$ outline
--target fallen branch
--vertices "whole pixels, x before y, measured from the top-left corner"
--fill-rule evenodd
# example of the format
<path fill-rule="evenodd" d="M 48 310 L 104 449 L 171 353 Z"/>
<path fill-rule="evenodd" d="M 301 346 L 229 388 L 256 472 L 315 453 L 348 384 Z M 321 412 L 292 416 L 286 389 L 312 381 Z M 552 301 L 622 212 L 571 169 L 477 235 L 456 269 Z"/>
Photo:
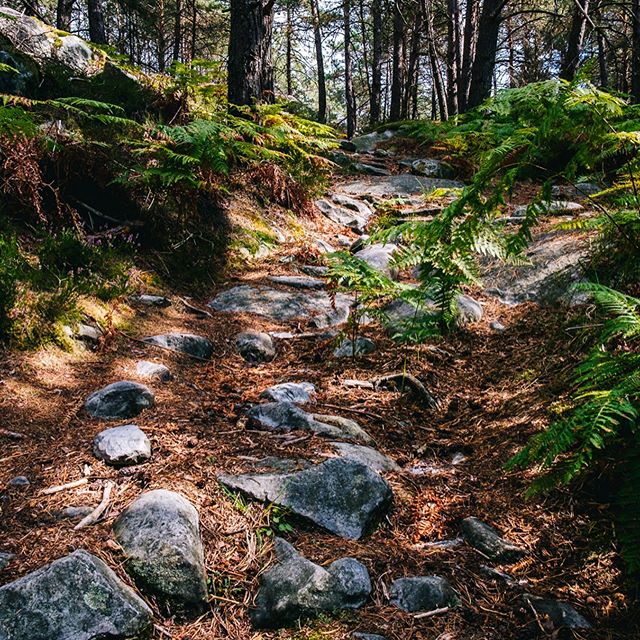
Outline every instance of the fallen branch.
<path fill-rule="evenodd" d="M 414 615 L 414 619 L 422 619 L 446 613 L 449 611 L 450 607 L 444 607 L 425 612 Z"/>
<path fill-rule="evenodd" d="M 51 495 L 65 490 L 70 489 L 76 488 L 87 484 L 88 480 L 86 477 L 81 479 L 77 480 L 66 484 L 53 486 L 43 490 L 41 493 L 43 495 Z"/>
<path fill-rule="evenodd" d="M 187 309 L 187 310 L 191 311 L 196 314 L 206 317 L 213 317 L 211 313 L 205 310 L 195 306 L 186 301 L 184 298 L 178 297 L 178 299 Z"/>
<path fill-rule="evenodd" d="M 74 528 L 74 530 L 79 530 L 95 523 L 107 508 L 110 500 L 111 493 L 115 485 L 112 481 L 106 483 L 102 499 L 99 505 L 89 514 L 78 523 Z"/>
<path fill-rule="evenodd" d="M 3 436 L 11 439 L 18 440 L 26 438 L 26 435 L 16 432 L 12 431 L 2 428 L 0 428 L 0 436 Z"/>

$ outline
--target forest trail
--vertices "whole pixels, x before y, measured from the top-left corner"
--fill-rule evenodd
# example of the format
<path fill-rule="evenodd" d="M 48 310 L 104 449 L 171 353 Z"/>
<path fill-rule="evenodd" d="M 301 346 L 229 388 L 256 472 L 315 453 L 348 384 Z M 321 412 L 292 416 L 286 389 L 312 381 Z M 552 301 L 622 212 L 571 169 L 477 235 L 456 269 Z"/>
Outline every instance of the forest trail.
<path fill-rule="evenodd" d="M 488 267 L 484 291 L 470 291 L 463 308 L 468 321 L 460 332 L 432 344 L 400 346 L 374 323 L 361 328 L 362 357 L 340 357 L 335 353 L 352 299 L 340 294 L 334 302 L 326 291 L 319 251 L 353 243 L 376 218 L 368 202 L 377 196 L 392 199 L 398 218 L 433 216 L 422 195 L 429 178 L 389 174 L 404 165 L 373 157 L 360 162 L 361 171 L 381 174 L 338 183 L 324 199 L 325 210 L 304 222 L 306 240 L 288 242 L 201 300 L 141 298 L 132 303 L 128 330 L 101 337 L 95 349 L 66 355 L 54 350 L 12 355 L 0 365 L 2 396 L 2 530 L 12 559 L 2 571 L 5 584 L 79 548 L 102 558 L 126 584 L 134 584 L 124 569 L 124 549 L 135 543 L 121 532 L 128 525 L 121 513 L 144 492 L 163 488 L 180 494 L 198 509 L 210 604 L 193 620 L 167 617 L 161 602 L 153 602 L 153 637 L 197 640 L 207 638 L 372 638 L 403 639 L 494 640 L 542 638 L 571 622 L 577 637 L 632 638 L 613 605 L 621 570 L 593 551 L 611 535 L 606 519 L 592 517 L 601 505 L 575 505 L 570 497 L 525 501 L 526 473 L 504 471 L 503 464 L 543 423 L 576 356 L 562 331 L 563 313 L 527 300 L 543 290 L 538 268 L 527 267 L 528 289 L 517 288 L 524 272 Z M 290 569 L 302 560 L 283 543 L 276 562 L 266 541 L 271 535 L 286 538 L 305 559 L 326 568 L 340 558 L 354 558 L 367 569 L 370 586 L 354 566 L 326 570 L 303 564 L 325 586 L 314 594 L 316 610 L 346 608 L 341 615 L 313 617 L 297 628 L 274 632 L 252 630 L 249 612 L 258 589 L 259 575 L 272 561 Z M 152 389 L 154 403 L 134 388 L 138 414 L 103 422 L 82 409 L 89 394 L 119 380 L 141 383 Z M 531 258 L 545 269 L 563 272 L 580 257 L 580 234 L 558 235 L 551 217 L 536 231 Z M 134 422 L 150 440 L 150 453 L 137 433 L 110 448 L 97 446 L 93 439 L 106 428 Z M 277 623 L 305 607 L 292 594 L 277 612 L 267 597 L 258 600 L 259 615 L 252 622 Z M 110 485 L 109 502 L 97 523 L 77 530 L 66 508 L 81 507 L 84 516 L 99 504 Z M 419 381 L 418 393 L 403 393 L 380 378 L 406 372 Z M 272 579 L 273 598 L 285 598 L 277 588 L 298 584 L 270 571 L 262 575 L 262 595 Z M 140 360 L 166 365 L 172 379 L 148 378 Z M 144 343 L 146 336 L 199 335 L 206 341 L 166 342 Z M 372 265 L 388 271 L 389 252 L 383 247 L 366 255 Z M 265 509 L 261 501 L 236 497 L 230 487 L 285 505 Z M 596 637 L 584 626 L 595 618 L 608 620 Z M 97 413 L 116 405 L 96 399 L 90 408 Z M 429 585 L 395 580 L 434 575 Z M 179 517 L 189 522 L 188 507 L 170 504 Z M 47 495 L 42 490 L 78 481 L 82 483 Z M 283 383 L 307 383 L 295 387 L 265 391 Z M 164 348 L 185 346 L 195 357 Z M 284 392 L 300 404 L 278 403 Z M 199 572 L 197 553 L 186 571 Z M 281 489 L 295 475 L 296 491 Z M 169 508 L 158 493 L 160 517 Z M 110 465 L 93 457 L 92 448 L 104 458 L 112 457 Z M 126 454 L 140 464 L 120 466 Z M 432 186 L 455 187 L 438 177 Z M 200 544 L 181 533 L 182 544 Z M 25 475 L 29 484 L 10 481 Z M 356 487 L 366 487 L 366 501 Z"/>

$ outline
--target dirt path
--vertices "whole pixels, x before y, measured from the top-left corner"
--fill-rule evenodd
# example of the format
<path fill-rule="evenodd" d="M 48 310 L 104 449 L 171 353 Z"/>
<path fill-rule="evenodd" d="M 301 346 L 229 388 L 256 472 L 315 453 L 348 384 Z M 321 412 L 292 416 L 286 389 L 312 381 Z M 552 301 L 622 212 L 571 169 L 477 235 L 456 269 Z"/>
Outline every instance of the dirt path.
<path fill-rule="evenodd" d="M 375 325 L 363 329 L 377 350 L 358 359 L 333 357 L 337 338 L 275 338 L 276 357 L 270 362 L 250 366 L 238 353 L 234 342 L 239 331 L 326 333 L 302 317 L 284 321 L 251 313 L 210 311 L 210 316 L 196 317 L 175 296 L 167 309 L 133 305 L 128 330 L 104 338 L 96 350 L 67 354 L 51 349 L 32 354 L 5 353 L 0 364 L 0 428 L 25 434 L 18 440 L 0 429 L 0 477 L 1 497 L 0 550 L 17 556 L 0 574 L 3 585 L 77 548 L 87 549 L 104 560 L 129 585 L 121 547 L 113 540 L 112 525 L 118 514 L 144 491 L 161 487 L 183 494 L 198 508 L 211 594 L 211 609 L 193 622 L 167 618 L 154 605 L 155 637 L 194 640 L 216 638 L 347 639 L 354 630 L 382 635 L 390 640 L 439 638 L 443 640 L 517 640 L 572 635 L 533 610 L 522 596 L 528 594 L 570 602 L 596 629 L 573 632 L 580 638 L 635 638 L 640 629 L 614 548 L 607 510 L 591 487 L 578 502 L 569 491 L 528 502 L 521 497 L 529 475 L 503 471 L 504 461 L 549 419 L 549 408 L 562 399 L 563 380 L 576 359 L 579 345 L 565 333 L 566 311 L 526 303 L 510 307 L 493 296 L 470 291 L 483 305 L 483 318 L 455 335 L 430 345 L 397 346 Z M 292 516 L 286 517 L 256 501 L 240 500 L 221 488 L 216 475 L 273 470 L 274 460 L 319 463 L 338 455 L 327 439 L 305 431 L 278 433 L 246 428 L 245 412 L 271 384 L 303 381 L 314 384 L 316 392 L 304 411 L 352 418 L 371 436 L 377 449 L 399 463 L 401 471 L 383 473 L 393 492 L 393 507 L 373 533 L 362 540 L 345 540 Z M 323 566 L 348 555 L 363 563 L 371 576 L 373 592 L 364 608 L 307 622 L 299 628 L 271 632 L 251 630 L 248 614 L 262 570 L 273 560 L 268 539 L 275 534 L 285 537 L 307 558 Z M 118 380 L 142 381 L 154 389 L 156 404 L 133 420 L 149 437 L 153 453 L 148 463 L 116 469 L 94 459 L 91 444 L 96 434 L 112 424 L 90 419 L 82 409 L 85 398 L 96 389 Z M 444 576 L 459 594 L 461 604 L 430 616 L 404 612 L 389 603 L 390 584 L 399 577 Z M 278 251 L 194 304 L 202 308 L 217 295 L 239 285 L 262 291 L 274 289 L 295 297 L 307 291 L 272 282 L 271 275 L 297 275 L 313 250 L 295 245 L 282 245 Z M 527 553 L 514 564 L 495 563 L 461 539 L 460 522 L 471 515 L 481 519 Z M 346 380 L 366 381 L 403 370 L 415 375 L 440 402 L 437 410 L 395 391 L 347 386 Z M 198 334 L 211 340 L 214 356 L 205 363 L 140 343 L 145 336 L 173 332 Z M 98 505 L 106 482 L 116 483 L 107 514 L 95 525 L 75 532 L 73 521 L 58 516 L 65 507 Z M 354 232 L 320 215 L 306 222 L 307 248 L 319 239 L 334 245 L 343 236 L 355 241 Z M 169 382 L 141 380 L 135 366 L 142 359 L 165 363 L 174 376 Z M 86 478 L 88 484 L 45 496 L 42 489 Z M 29 486 L 9 486 L 15 476 L 27 476 Z M 321 308 L 323 294 L 317 294 L 311 316 Z M 504 332 L 490 328 L 495 320 L 504 326 Z"/>

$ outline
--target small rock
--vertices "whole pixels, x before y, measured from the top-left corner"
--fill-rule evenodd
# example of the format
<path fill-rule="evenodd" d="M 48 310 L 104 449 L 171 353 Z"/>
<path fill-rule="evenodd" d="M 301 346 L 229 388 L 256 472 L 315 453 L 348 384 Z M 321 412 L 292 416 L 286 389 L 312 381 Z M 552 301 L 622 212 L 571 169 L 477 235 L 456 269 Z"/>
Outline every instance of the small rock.
<path fill-rule="evenodd" d="M 563 602 L 552 599 L 541 598 L 530 594 L 525 594 L 523 597 L 526 603 L 533 608 L 538 615 L 543 615 L 548 617 L 556 627 L 565 627 L 571 629 L 587 629 L 591 628 L 591 624 L 568 603 Z"/>
<path fill-rule="evenodd" d="M 558 198 L 569 198 L 579 196 L 592 196 L 604 189 L 598 184 L 587 182 L 582 182 L 574 185 L 553 185 L 551 192 L 552 196 Z"/>
<path fill-rule="evenodd" d="M 103 561 L 83 550 L 79 550 L 0 588 L 0 638 L 7 640 L 92 640 L 111 638 L 120 640 L 144 637 L 152 629 L 152 612 L 135 592 L 119 580 L 117 576 Z"/>
<path fill-rule="evenodd" d="M 391 458 L 371 447 L 366 446 L 340 442 L 332 442 L 331 445 L 337 451 L 341 457 L 355 460 L 370 467 L 375 471 L 380 472 L 386 472 L 388 471 L 399 472 L 401 467 Z"/>
<path fill-rule="evenodd" d="M 390 170 L 386 168 L 379 166 L 366 163 L 357 162 L 359 163 L 354 163 L 353 168 L 355 171 L 369 175 L 376 176 L 390 176 L 392 175 Z"/>
<path fill-rule="evenodd" d="M 356 338 L 355 343 L 350 339 L 343 340 L 339 346 L 334 350 L 333 355 L 338 358 L 363 356 L 371 353 L 376 350 L 376 346 L 374 342 L 368 338 L 360 336 Z"/>
<path fill-rule="evenodd" d="M 213 344 L 206 338 L 198 335 L 183 333 L 171 333 L 152 336 L 144 338 L 144 342 L 156 345 L 174 351 L 186 354 L 200 359 L 207 360 L 211 358 L 213 354 Z"/>
<path fill-rule="evenodd" d="M 357 251 L 354 255 L 365 262 L 372 268 L 382 273 L 388 277 L 394 279 L 397 277 L 397 269 L 391 266 L 392 257 L 398 247 L 393 244 L 374 244 Z"/>
<path fill-rule="evenodd" d="M 1 571 L 9 565 L 15 557 L 15 554 L 4 552 L 0 552 L 0 571 Z"/>
<path fill-rule="evenodd" d="M 355 211 L 338 205 L 325 199 L 315 201 L 315 205 L 320 212 L 335 223 L 348 227 L 356 231 L 363 232 L 367 220 Z"/>
<path fill-rule="evenodd" d="M 251 364 L 258 364 L 271 361 L 275 358 L 276 352 L 271 335 L 264 333 L 249 330 L 241 333 L 236 336 L 236 347 L 243 359 Z"/>
<path fill-rule="evenodd" d="M 169 307 L 172 304 L 170 299 L 164 296 L 145 294 L 141 295 L 133 296 L 132 299 L 133 301 L 143 305 L 148 306 L 163 308 Z"/>
<path fill-rule="evenodd" d="M 278 275 L 279 276 L 269 276 L 269 280 L 275 283 L 295 288 L 304 289 L 322 289 L 326 287 L 326 282 L 320 279 L 311 277 Z"/>
<path fill-rule="evenodd" d="M 221 474 L 217 477 L 223 485 L 258 500 L 270 502 L 289 509 L 294 513 L 335 534 L 347 539 L 360 539 L 372 531 L 388 511 L 392 498 L 391 488 L 383 478 L 367 466 L 354 460 L 335 458 L 305 470 L 289 474 L 255 474 L 233 475 Z"/>
<path fill-rule="evenodd" d="M 501 322 L 497 321 L 492 321 L 490 324 L 490 328 L 494 331 L 498 333 L 502 333 L 507 330 L 506 329 L 506 328 Z"/>
<path fill-rule="evenodd" d="M 247 413 L 249 427 L 260 430 L 286 432 L 297 430 L 307 431 L 321 436 L 367 443 L 371 442 L 370 436 L 354 421 L 345 418 L 315 414 L 309 414 L 291 402 L 272 402 L 253 406 Z"/>
<path fill-rule="evenodd" d="M 314 240 L 315 247 L 322 253 L 332 253 L 337 250 L 330 244 L 321 238 L 318 238 Z"/>
<path fill-rule="evenodd" d="M 134 465 L 147 460 L 151 457 L 151 444 L 145 433 L 137 425 L 129 424 L 104 430 L 95 437 L 93 444 L 93 450 L 95 457 L 109 465 L 116 467 Z"/>
<path fill-rule="evenodd" d="M 468 296 L 464 295 L 459 295 L 456 300 L 457 312 L 457 321 L 459 325 L 464 325 L 479 322 L 483 316 L 483 309 L 480 303 Z"/>
<path fill-rule="evenodd" d="M 142 361 L 138 361 L 136 365 L 136 372 L 141 377 L 149 379 L 155 379 L 164 382 L 171 380 L 173 376 L 168 368 L 162 364 L 144 360 Z"/>
<path fill-rule="evenodd" d="M 525 550 L 503 539 L 492 527 L 475 517 L 469 517 L 462 520 L 461 527 L 462 534 L 466 542 L 492 560 L 497 562 L 506 563 L 515 562 L 520 559 L 526 554 Z"/>
<path fill-rule="evenodd" d="M 28 486 L 31 484 L 29 480 L 26 476 L 16 476 L 8 481 L 8 486 L 19 487 Z"/>
<path fill-rule="evenodd" d="M 374 213 L 370 205 L 362 201 L 343 194 L 336 193 L 331 195 L 331 200 L 336 204 L 347 209 L 357 212 L 366 222 Z"/>
<path fill-rule="evenodd" d="M 116 539 L 123 549 L 126 559 L 126 568 L 143 590 L 159 598 L 163 604 L 180 609 L 201 610 L 207 602 L 207 581 L 200 533 L 198 513 L 192 504 L 179 494 L 165 490 L 153 490 L 143 494 L 121 513 L 113 527 Z"/>
<path fill-rule="evenodd" d="M 358 632 L 354 632 L 350 637 L 354 640 L 387 640 L 386 637 L 382 636 L 378 634 Z"/>
<path fill-rule="evenodd" d="M 315 564 L 300 555 L 291 545 L 280 538 L 276 538 L 275 543 L 278 563 L 262 574 L 255 607 L 250 614 L 253 625 L 258 628 L 276 628 L 286 626 L 300 619 L 316 616 L 320 613 L 359 608 L 363 606 L 370 595 L 372 588 L 368 570 L 354 558 L 342 558 L 329 565 L 326 569 Z"/>
<path fill-rule="evenodd" d="M 88 515 L 94 511 L 93 507 L 89 506 L 69 506 L 64 509 L 59 515 L 60 519 L 65 519 L 80 520 Z"/>
<path fill-rule="evenodd" d="M 356 152 L 357 150 L 356 144 L 350 140 L 341 140 L 339 144 L 340 148 L 345 151 L 352 152 Z"/>
<path fill-rule="evenodd" d="M 153 406 L 155 401 L 153 392 L 145 386 L 138 383 L 127 381 L 120 381 L 109 385 L 91 394 L 85 402 L 85 409 L 92 417 L 104 419 L 128 419 L 136 416 L 143 410 Z"/>
<path fill-rule="evenodd" d="M 352 239 L 347 236 L 339 234 L 335 236 L 338 246 L 345 248 L 351 247 L 352 243 Z"/>
<path fill-rule="evenodd" d="M 288 402 L 296 404 L 303 404 L 309 402 L 313 394 L 315 394 L 315 387 L 312 383 L 306 382 L 295 383 L 292 382 L 273 385 L 261 393 L 260 397 L 273 402 Z"/>
<path fill-rule="evenodd" d="M 390 603 L 406 612 L 430 611 L 441 608 L 459 605 L 459 596 L 446 579 L 438 576 L 421 576 L 415 577 L 401 578 L 393 582 L 390 589 Z"/>

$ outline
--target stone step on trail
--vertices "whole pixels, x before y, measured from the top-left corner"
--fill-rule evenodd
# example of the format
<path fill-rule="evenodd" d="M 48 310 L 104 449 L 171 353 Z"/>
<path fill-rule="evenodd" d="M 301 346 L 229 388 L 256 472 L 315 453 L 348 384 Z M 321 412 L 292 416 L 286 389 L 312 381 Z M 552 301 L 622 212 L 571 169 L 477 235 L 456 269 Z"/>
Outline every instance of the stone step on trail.
<path fill-rule="evenodd" d="M 303 319 L 307 319 L 311 325 L 320 328 L 343 324 L 348 318 L 352 302 L 352 297 L 339 293 L 333 298 L 325 291 L 306 290 L 302 291 L 278 289 L 264 286 L 239 285 L 220 293 L 207 305 L 219 312 L 232 313 L 244 313 L 257 315 L 279 324 Z"/>
<path fill-rule="evenodd" d="M 338 192 L 349 196 L 370 199 L 407 196 L 423 194 L 427 194 L 437 189 L 459 189 L 464 187 L 463 183 L 458 181 L 438 178 L 433 178 L 403 174 L 389 176 L 372 179 L 361 179 L 340 185 Z"/>
<path fill-rule="evenodd" d="M 122 582 L 102 560 L 83 550 L 79 550 L 0 588 L 0 640 L 124 640 L 145 637 L 152 627 L 152 612 L 142 599 L 130 588 Z"/>
<path fill-rule="evenodd" d="M 318 278 L 292 275 L 272 275 L 267 278 L 275 284 L 286 286 L 299 289 L 322 289 L 326 288 L 326 281 Z"/>
<path fill-rule="evenodd" d="M 125 567 L 143 591 L 155 597 L 171 611 L 199 613 L 207 603 L 207 582 L 198 513 L 194 506 L 180 494 L 168 490 L 158 489 L 144 493 L 123 511 L 113 525 L 114 534 L 125 555 Z"/>
<path fill-rule="evenodd" d="M 172 351 L 184 354 L 202 360 L 209 360 L 213 354 L 213 345 L 210 340 L 202 336 L 186 333 L 166 333 L 147 337 L 142 340 L 145 342 Z"/>
<path fill-rule="evenodd" d="M 149 388 L 139 383 L 128 381 L 120 381 L 108 385 L 92 393 L 85 401 L 84 408 L 89 415 L 96 418 L 108 420 L 130 419 L 140 414 L 143 410 L 155 406 L 155 396 Z"/>
<path fill-rule="evenodd" d="M 389 510 L 392 500 L 392 492 L 387 482 L 368 466 L 354 460 L 336 458 L 296 473 L 274 474 L 242 474 L 238 475 L 218 474 L 218 481 L 231 490 L 237 491 L 257 500 L 269 502 L 290 509 L 293 514 L 300 516 L 325 529 L 343 538 L 358 540 L 371 533 Z"/>
<path fill-rule="evenodd" d="M 249 615 L 255 628 L 277 628 L 289 626 L 298 621 L 325 613 L 349 609 L 358 609 L 366 603 L 372 591 L 371 581 L 366 567 L 353 558 L 342 558 L 332 563 L 325 569 L 300 555 L 293 546 L 280 538 L 275 538 L 275 547 L 277 563 L 262 574 L 254 606 Z"/>
<path fill-rule="evenodd" d="M 93 441 L 93 452 L 96 458 L 111 466 L 118 467 L 133 465 L 149 460 L 151 456 L 151 445 L 147 436 L 137 425 L 128 424 L 107 429 L 99 433 Z"/>
<path fill-rule="evenodd" d="M 363 248 L 355 252 L 354 256 L 367 263 L 373 269 L 378 271 L 389 278 L 393 279 L 397 279 L 398 273 L 397 269 L 393 266 L 392 261 L 393 255 L 398 249 L 397 245 L 391 243 L 383 244 L 378 244 L 367 245 Z"/>
<path fill-rule="evenodd" d="M 376 472 L 400 472 L 401 468 L 392 458 L 369 446 L 340 442 L 331 442 L 330 444 L 340 457 L 358 461 L 359 462 L 368 466 Z"/>
<path fill-rule="evenodd" d="M 249 428 L 266 431 L 285 433 L 296 430 L 304 431 L 328 438 L 371 444 L 373 440 L 357 422 L 344 417 L 308 413 L 293 403 L 281 401 L 255 405 L 246 413 Z"/>
<path fill-rule="evenodd" d="M 366 226 L 368 219 L 357 211 L 340 205 L 323 198 L 315 201 L 316 208 L 327 218 L 335 223 L 349 228 L 358 233 L 362 233 Z"/>

